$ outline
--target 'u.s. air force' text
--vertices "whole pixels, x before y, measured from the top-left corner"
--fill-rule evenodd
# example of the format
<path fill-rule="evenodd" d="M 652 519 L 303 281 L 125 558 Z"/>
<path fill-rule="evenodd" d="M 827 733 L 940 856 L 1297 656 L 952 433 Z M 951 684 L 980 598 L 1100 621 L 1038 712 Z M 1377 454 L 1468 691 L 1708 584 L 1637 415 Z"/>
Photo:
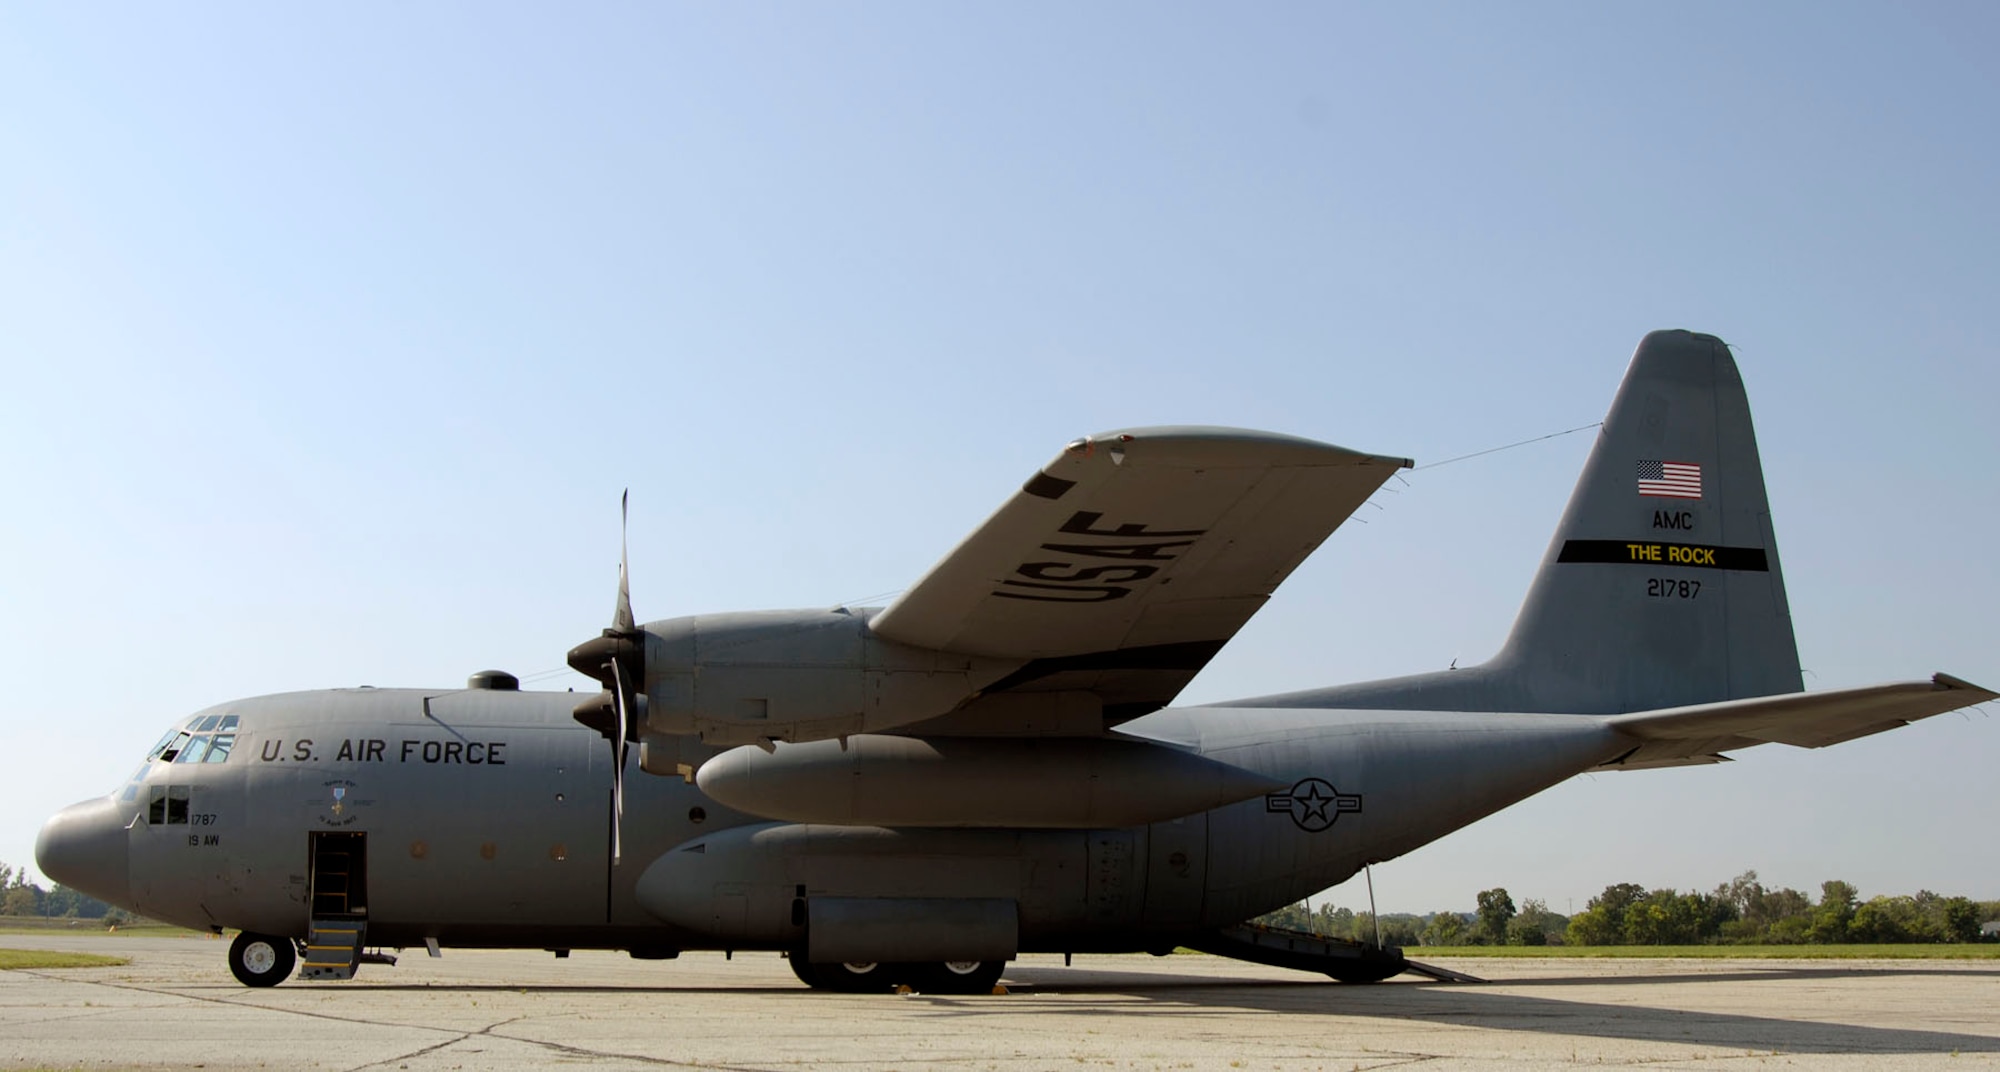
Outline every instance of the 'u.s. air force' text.
<path fill-rule="evenodd" d="M 341 739 L 330 762 L 373 763 L 411 763 L 504 766 L 507 742 L 424 739 L 404 739 L 393 742 L 380 738 Z M 315 762 L 322 758 L 323 749 L 311 739 L 294 740 L 288 750 L 283 739 L 269 739 L 262 743 L 258 758 L 264 762 Z"/>

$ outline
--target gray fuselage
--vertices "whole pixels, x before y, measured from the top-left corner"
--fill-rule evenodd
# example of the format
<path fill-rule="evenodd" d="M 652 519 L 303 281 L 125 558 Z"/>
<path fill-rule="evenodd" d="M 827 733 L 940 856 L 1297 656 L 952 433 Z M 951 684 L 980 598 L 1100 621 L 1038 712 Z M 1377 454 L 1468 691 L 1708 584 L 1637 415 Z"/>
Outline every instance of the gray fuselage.
<path fill-rule="evenodd" d="M 929 897 L 1014 900 L 1023 952 L 1161 948 L 1179 935 L 1230 925 L 1344 880 L 1365 865 L 1395 857 L 1632 747 L 1596 717 L 1211 707 L 1168 709 L 1127 724 L 1123 732 L 1255 772 L 1289 788 L 1176 819 L 1117 829 L 880 828 L 777 823 L 726 808 L 680 777 L 628 777 L 622 860 L 611 862 L 611 756 L 601 737 L 572 720 L 573 693 L 352 689 L 262 697 L 222 705 L 189 719 L 235 715 L 235 742 L 224 762 L 150 762 L 111 797 L 74 806 L 48 824 L 39 851 L 84 891 L 156 919 L 298 937 L 308 930 L 314 835 L 363 834 L 369 944 L 631 949 L 654 954 L 694 948 L 793 948 L 804 938 L 799 898 Z M 1021 769 L 1006 792 L 1038 793 L 1036 770 Z"/>

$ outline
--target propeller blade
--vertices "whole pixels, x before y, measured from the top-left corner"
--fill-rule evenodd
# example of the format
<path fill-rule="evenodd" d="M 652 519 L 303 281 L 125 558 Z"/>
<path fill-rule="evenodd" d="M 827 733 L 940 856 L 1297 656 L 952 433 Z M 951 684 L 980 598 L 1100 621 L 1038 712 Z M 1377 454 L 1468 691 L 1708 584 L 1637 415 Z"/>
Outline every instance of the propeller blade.
<path fill-rule="evenodd" d="M 625 683 L 619 660 L 613 659 L 611 664 L 614 681 L 613 698 L 616 720 L 616 736 L 613 741 L 614 766 L 613 771 L 613 791 L 614 821 L 612 839 L 612 861 L 615 866 L 622 860 L 622 845 L 623 787 L 627 754 L 629 723 L 629 710 Z"/>
<path fill-rule="evenodd" d="M 635 630 L 635 622 L 631 607 L 629 589 L 626 529 L 629 518 L 629 488 L 621 494 L 621 553 L 619 571 L 619 586 L 612 627 L 623 634 Z"/>

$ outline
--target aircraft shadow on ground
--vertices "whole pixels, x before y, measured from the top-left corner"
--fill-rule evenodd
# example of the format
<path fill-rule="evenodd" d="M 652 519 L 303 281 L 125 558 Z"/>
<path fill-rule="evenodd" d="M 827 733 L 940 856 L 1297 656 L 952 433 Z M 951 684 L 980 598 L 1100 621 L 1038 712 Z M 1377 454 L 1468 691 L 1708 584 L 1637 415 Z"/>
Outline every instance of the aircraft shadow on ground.
<path fill-rule="evenodd" d="M 1402 982 L 1375 986 L 1356 986 L 1310 980 L 1298 982 L 1061 969 L 1026 969 L 1004 977 L 1012 993 L 1004 997 L 919 995 L 924 1016 L 966 1018 L 1034 1012 L 1037 997 L 1061 998 L 1046 1005 L 1051 1013 L 1130 1017 L 1232 1015 L 1246 1011 L 1348 1016 L 1555 1035 L 1688 1044 L 1749 1051 L 1801 1054 L 1861 1054 L 2000 1053 L 2000 1038 L 1931 1030 L 1875 1027 L 1810 1020 L 1605 1003 L 1507 992 L 1477 985 Z M 1793 969 L 1753 968 L 1699 975 L 1587 976 L 1512 980 L 1495 985 L 1513 989 L 1644 984 L 1698 986 L 1707 983 L 1951 975 L 1992 978 L 1995 973 L 1966 969 L 1897 970 L 1826 967 Z M 509 985 L 443 982 L 418 985 L 347 983 L 342 990 L 589 995 L 649 992 L 826 1000 L 807 988 L 645 986 Z"/>
<path fill-rule="evenodd" d="M 1375 986 L 1188 978 L 1164 979 L 1152 974 L 1094 972 L 1083 978 L 1032 970 L 1008 978 L 1016 998 L 1031 1000 L 1037 994 L 1064 995 L 1061 1010 L 1077 1013 L 1076 997 L 1097 993 L 1121 999 L 1087 1011 L 1096 1016 L 1148 1016 L 1155 1012 L 1122 999 L 1139 998 L 1175 1005 L 1175 1015 L 1252 1012 L 1337 1014 L 1469 1027 L 1638 1041 L 1673 1042 L 1751 1051 L 1818 1054 L 2000 1053 L 2000 1038 L 1920 1029 L 1886 1028 L 1809 1020 L 1604 1003 L 1502 992 L 1477 985 L 1406 983 Z M 1907 972 L 1832 969 L 1754 970 L 1697 976 L 1675 975 L 1623 978 L 1577 978 L 1507 981 L 1505 987 L 1649 983 L 1697 986 L 1704 982 L 1899 975 Z M 975 1012 L 961 999 L 949 1000 L 951 1013 Z M 1993 977 L 1991 972 L 1922 972 Z"/>
<path fill-rule="evenodd" d="M 1824 966 L 1808 968 L 1741 968 L 1692 975 L 1685 973 L 1607 976 L 1559 976 L 1505 980 L 1506 987 L 1604 986 L 1715 982 L 1751 982 L 1765 980 L 1887 979 L 1917 976 L 1927 977 L 1954 976 L 1989 979 L 1996 978 L 1996 971 L 1971 968 L 1929 967 L 1917 969 Z M 1427 987 L 1450 986 L 1454 984 L 1424 982 L 1413 984 Z"/>

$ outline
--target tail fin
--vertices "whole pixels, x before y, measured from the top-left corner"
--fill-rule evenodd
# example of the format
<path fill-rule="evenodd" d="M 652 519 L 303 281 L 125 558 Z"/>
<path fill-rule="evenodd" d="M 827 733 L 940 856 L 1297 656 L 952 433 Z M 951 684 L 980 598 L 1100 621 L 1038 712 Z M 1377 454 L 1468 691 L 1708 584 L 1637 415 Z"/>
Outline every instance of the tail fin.
<path fill-rule="evenodd" d="M 1801 691 L 1799 663 L 1748 401 L 1735 362 L 1720 338 L 1684 331 L 1657 331 L 1642 339 L 1508 640 L 1487 668 L 1528 691 L 1539 711 L 1613 712 L 1642 710 Z"/>
<path fill-rule="evenodd" d="M 1676 329 L 1653 332 L 1641 341 L 1509 638 L 1498 655 L 1481 666 L 1248 701 L 1251 705 L 1612 714 L 1801 691 L 1800 668 L 1747 398 L 1733 358 L 1721 339 Z"/>

